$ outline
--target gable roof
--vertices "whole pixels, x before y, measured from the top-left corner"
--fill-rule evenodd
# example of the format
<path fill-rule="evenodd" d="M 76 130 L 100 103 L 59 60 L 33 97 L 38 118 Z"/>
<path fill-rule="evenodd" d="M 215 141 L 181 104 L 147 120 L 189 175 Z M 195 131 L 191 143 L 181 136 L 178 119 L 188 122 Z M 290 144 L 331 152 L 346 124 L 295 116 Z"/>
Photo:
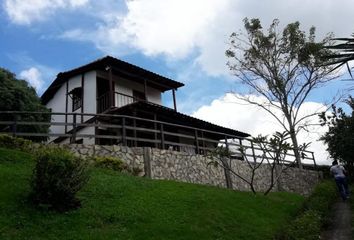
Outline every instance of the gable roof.
<path fill-rule="evenodd" d="M 146 80 L 148 85 L 158 89 L 163 92 L 169 90 L 178 88 L 184 86 L 184 84 L 152 72 L 144 69 L 137 66 L 118 59 L 110 56 L 106 56 L 106 57 L 99 59 L 87 64 L 71 70 L 64 72 L 60 72 L 55 79 L 41 97 L 43 104 L 46 104 L 54 95 L 58 91 L 62 84 L 66 82 L 70 78 L 89 71 L 98 70 L 106 71 L 107 66 L 112 67 L 113 73 L 131 79 L 138 82 L 142 82 Z"/>
<path fill-rule="evenodd" d="M 237 136 L 242 138 L 251 136 L 250 134 L 224 127 L 196 118 L 190 116 L 176 111 L 173 109 L 159 105 L 149 102 L 142 101 L 138 101 L 118 108 L 113 108 L 106 112 L 108 114 L 131 115 L 133 112 L 138 110 L 157 114 L 159 118 L 158 120 L 161 121 L 190 127 L 212 131 L 219 134 L 223 134 Z"/>

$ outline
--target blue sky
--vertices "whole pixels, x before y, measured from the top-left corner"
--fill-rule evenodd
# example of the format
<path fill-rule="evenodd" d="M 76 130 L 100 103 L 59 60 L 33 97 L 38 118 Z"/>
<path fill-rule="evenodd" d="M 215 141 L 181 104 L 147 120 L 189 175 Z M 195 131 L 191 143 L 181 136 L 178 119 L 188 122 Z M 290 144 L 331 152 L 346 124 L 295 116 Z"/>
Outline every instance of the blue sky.
<path fill-rule="evenodd" d="M 285 1 L 277 0 L 109 0 L 96 1 L 92 0 L 0 0 L 0 66 L 6 68 L 27 80 L 35 87 L 40 95 L 60 71 L 66 71 L 107 55 L 111 55 L 154 72 L 184 83 L 186 86 L 177 91 L 178 109 L 184 113 L 191 114 L 209 121 L 256 135 L 260 133 L 267 134 L 274 130 L 273 123 L 265 120 L 265 114 L 259 110 L 249 111 L 241 106 L 227 103 L 228 98 L 225 94 L 230 91 L 238 92 L 240 88 L 236 80 L 229 72 L 225 64 L 227 60 L 224 55 L 227 45 L 228 37 L 232 31 L 237 31 L 242 28 L 242 19 L 246 17 L 258 17 L 266 27 L 275 17 L 283 24 L 298 20 L 306 31 L 312 25 L 317 27 L 318 36 L 322 37 L 326 32 L 334 32 L 336 36 L 349 37 L 354 31 L 354 24 L 352 28 L 346 23 L 354 22 L 352 11 L 354 4 L 351 0 L 317 0 L 307 1 L 289 0 Z M 338 80 L 330 86 L 315 93 L 308 100 L 318 104 L 336 94 L 334 89 L 341 89 L 345 83 Z M 166 105 L 171 106 L 170 94 L 163 97 Z M 264 122 L 269 123 L 260 129 L 254 124 L 263 125 Z"/>

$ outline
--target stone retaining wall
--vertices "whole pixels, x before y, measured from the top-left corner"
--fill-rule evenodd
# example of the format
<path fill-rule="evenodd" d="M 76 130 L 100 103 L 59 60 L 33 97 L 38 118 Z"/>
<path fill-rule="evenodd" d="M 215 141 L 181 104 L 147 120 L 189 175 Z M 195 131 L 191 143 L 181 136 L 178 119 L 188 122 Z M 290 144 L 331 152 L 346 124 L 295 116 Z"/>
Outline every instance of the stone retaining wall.
<path fill-rule="evenodd" d="M 165 179 L 185 182 L 211 185 L 221 187 L 227 187 L 227 174 L 224 169 L 220 166 L 211 163 L 216 162 L 209 157 L 205 156 L 169 150 L 164 150 L 152 148 L 144 148 L 140 147 L 132 148 L 119 146 L 86 145 L 82 144 L 64 145 L 76 154 L 84 157 L 91 156 L 110 156 L 120 158 L 131 168 L 137 168 L 141 171 L 141 175 L 155 179 Z M 315 171 L 298 169 L 299 168 L 288 168 L 281 176 L 276 183 L 272 191 L 283 191 L 294 192 L 306 195 L 310 193 L 315 185 L 319 182 L 320 178 L 319 173 Z M 256 170 L 254 185 L 256 191 L 265 191 L 269 186 L 271 176 L 271 172 L 269 166 L 265 165 Z M 251 171 L 247 163 L 236 160 L 232 160 L 232 168 L 236 173 L 249 180 L 251 176 Z M 230 181 L 234 190 L 250 191 L 249 185 L 234 175 L 230 173 Z"/>

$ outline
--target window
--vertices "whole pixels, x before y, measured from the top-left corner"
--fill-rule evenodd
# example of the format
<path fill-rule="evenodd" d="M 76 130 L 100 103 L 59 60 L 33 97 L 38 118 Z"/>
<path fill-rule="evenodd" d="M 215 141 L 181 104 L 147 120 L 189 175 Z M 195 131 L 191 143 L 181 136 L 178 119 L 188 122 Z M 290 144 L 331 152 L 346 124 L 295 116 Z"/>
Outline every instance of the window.
<path fill-rule="evenodd" d="M 82 107 L 82 88 L 80 87 L 76 88 L 75 88 L 68 94 L 71 96 L 72 100 L 72 110 L 73 112 L 78 109 Z"/>

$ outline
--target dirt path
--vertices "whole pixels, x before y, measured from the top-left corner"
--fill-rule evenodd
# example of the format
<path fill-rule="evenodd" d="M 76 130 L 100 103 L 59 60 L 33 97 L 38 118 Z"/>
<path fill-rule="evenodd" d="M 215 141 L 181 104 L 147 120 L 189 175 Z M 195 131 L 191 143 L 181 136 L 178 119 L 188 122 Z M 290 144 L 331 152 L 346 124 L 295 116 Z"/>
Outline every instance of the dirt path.
<path fill-rule="evenodd" d="M 321 234 L 321 240 L 351 240 L 352 238 L 351 227 L 351 223 L 352 219 L 351 216 L 350 203 L 348 202 L 339 201 L 334 204 L 332 211 L 333 211 L 332 219 L 332 223 L 328 230 L 327 230 Z"/>

